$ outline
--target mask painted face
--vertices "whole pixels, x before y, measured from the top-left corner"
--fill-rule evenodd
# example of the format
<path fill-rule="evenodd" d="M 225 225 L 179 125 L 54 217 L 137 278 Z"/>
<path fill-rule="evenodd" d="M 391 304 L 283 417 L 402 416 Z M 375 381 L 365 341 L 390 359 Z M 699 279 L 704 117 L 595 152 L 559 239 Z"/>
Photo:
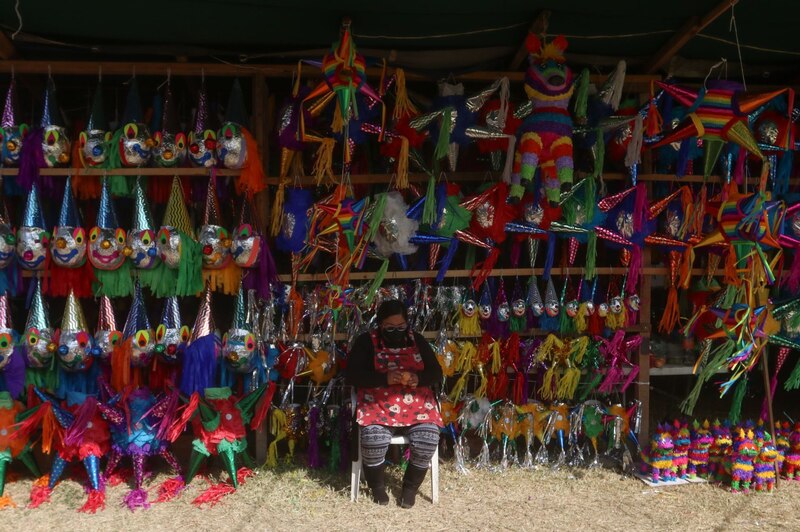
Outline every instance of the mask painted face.
<path fill-rule="evenodd" d="M 3 165 L 16 166 L 19 162 L 20 154 L 24 138 L 27 135 L 29 127 L 25 124 L 6 128 L 0 128 L 0 134 L 2 134 L 2 145 L 0 149 L 2 156 Z"/>
<path fill-rule="evenodd" d="M 480 304 L 478 307 L 478 311 L 480 318 L 486 320 L 490 318 L 492 314 L 492 306 L 489 304 Z"/>
<path fill-rule="evenodd" d="M 519 318 L 525 316 L 526 312 L 526 302 L 522 299 L 516 299 L 512 302 L 511 309 L 514 316 Z"/>
<path fill-rule="evenodd" d="M 609 303 L 609 310 L 614 314 L 621 314 L 623 307 L 623 301 L 621 297 L 618 296 L 611 299 Z"/>
<path fill-rule="evenodd" d="M 59 345 L 57 351 L 60 365 L 67 371 L 72 372 L 78 372 L 87 370 L 92 365 L 93 338 L 87 331 L 79 330 L 62 330 L 59 339 Z"/>
<path fill-rule="evenodd" d="M 139 123 L 131 123 L 123 125 L 123 133 L 119 141 L 120 159 L 124 167 L 139 167 L 146 166 L 150 159 L 154 142 L 146 125 Z"/>
<path fill-rule="evenodd" d="M 135 268 L 142 269 L 150 269 L 156 266 L 158 255 L 157 242 L 155 232 L 149 229 L 146 229 L 141 231 L 131 232 L 127 235 L 127 246 L 131 251 L 130 258 Z"/>
<path fill-rule="evenodd" d="M 222 345 L 223 356 L 230 367 L 237 373 L 249 373 L 255 365 L 255 359 L 258 355 L 255 337 L 251 332 L 241 329 L 231 329 L 224 335 Z"/>
<path fill-rule="evenodd" d="M 69 163 L 70 157 L 70 142 L 66 132 L 65 128 L 58 126 L 47 126 L 44 131 L 42 146 L 44 161 L 47 167 L 57 167 Z"/>
<path fill-rule="evenodd" d="M 231 248 L 231 252 L 234 260 L 237 265 L 243 268 L 252 268 L 256 266 L 259 260 L 261 248 L 263 244 L 261 235 L 254 231 L 253 227 L 249 224 L 243 224 L 236 228 Z"/>
<path fill-rule="evenodd" d="M 60 266 L 68 268 L 77 268 L 85 263 L 87 250 L 85 229 L 81 227 L 75 227 L 66 226 L 55 228 L 53 238 L 53 245 L 51 251 L 51 256 L 54 263 Z"/>
<path fill-rule="evenodd" d="M 12 330 L 8 329 L 0 329 L 0 372 L 9 364 L 11 355 L 14 348 L 14 334 Z"/>
<path fill-rule="evenodd" d="M 187 140 L 186 135 L 182 132 L 175 134 L 167 132 L 158 131 L 153 135 L 154 147 L 152 152 L 155 164 L 160 167 L 173 167 L 182 164 L 186 157 L 187 147 Z"/>
<path fill-rule="evenodd" d="M 608 315 L 609 311 L 609 305 L 606 303 L 600 303 L 598 306 L 597 310 L 598 314 L 601 318 L 605 318 Z"/>
<path fill-rule="evenodd" d="M 470 318 L 474 315 L 477 309 L 477 305 L 475 301 L 471 299 L 469 299 L 462 304 L 461 311 L 465 317 Z"/>
<path fill-rule="evenodd" d="M 587 301 L 586 304 L 587 315 L 592 315 L 595 313 L 596 309 L 595 304 L 591 301 Z"/>
<path fill-rule="evenodd" d="M 532 311 L 535 317 L 539 317 L 543 315 L 544 313 L 544 306 L 542 302 L 534 302 L 531 306 Z"/>
<path fill-rule="evenodd" d="M 125 260 L 126 236 L 124 229 L 119 228 L 115 229 L 101 228 L 94 226 L 89 234 L 89 261 L 96 268 L 100 270 L 115 270 L 119 268 Z"/>
<path fill-rule="evenodd" d="M 568 316 L 571 318 L 575 318 L 578 312 L 578 308 L 579 304 L 576 300 L 572 300 L 567 302 L 565 306 L 565 310 Z"/>
<path fill-rule="evenodd" d="M 107 143 L 111 138 L 111 132 L 99 130 L 82 131 L 79 136 L 79 144 L 80 150 L 79 152 L 83 165 L 87 167 L 96 167 L 102 165 L 105 161 L 107 157 Z"/>
<path fill-rule="evenodd" d="M 501 322 L 505 322 L 509 320 L 511 315 L 511 310 L 510 305 L 506 302 L 504 302 L 499 305 L 497 310 L 498 320 Z"/>
<path fill-rule="evenodd" d="M 238 169 L 242 168 L 246 161 L 247 154 L 246 147 L 246 142 L 242 132 L 242 128 L 237 124 L 230 122 L 226 122 L 221 128 L 217 136 L 216 149 L 216 157 L 222 164 L 225 168 L 234 169 Z"/>
<path fill-rule="evenodd" d="M 220 269 L 227 265 L 231 258 L 230 251 L 231 242 L 227 229 L 214 225 L 205 225 L 201 227 L 199 238 L 199 242 L 202 247 L 203 261 L 203 267 L 210 269 Z"/>
<path fill-rule="evenodd" d="M 207 167 L 212 167 L 216 165 L 215 151 L 216 145 L 216 133 L 212 130 L 205 130 L 199 135 L 194 132 L 189 132 L 188 143 L 188 157 L 192 164 L 196 166 Z"/>
<path fill-rule="evenodd" d="M 16 241 L 16 237 L 13 228 L 7 224 L 0 224 L 0 268 L 4 268 L 8 266 L 13 258 L 15 253 Z"/>
<path fill-rule="evenodd" d="M 171 364 L 177 363 L 182 352 L 190 338 L 190 332 L 188 326 L 183 326 L 180 328 L 167 328 L 164 324 L 160 324 L 156 330 L 156 341 L 155 350 L 159 357 L 164 361 Z"/>
<path fill-rule="evenodd" d="M 177 229 L 171 226 L 162 226 L 157 235 L 157 249 L 159 257 L 166 266 L 172 269 L 176 269 L 179 267 L 181 254 L 181 237 Z"/>
<path fill-rule="evenodd" d="M 628 306 L 634 311 L 638 311 L 640 306 L 640 299 L 638 295 L 634 294 L 630 296 L 629 296 L 627 300 Z"/>
<path fill-rule="evenodd" d="M 25 338 L 25 347 L 28 366 L 34 368 L 41 368 L 49 366 L 57 346 L 53 342 L 53 332 L 51 328 L 43 329 L 29 328 L 26 333 Z"/>
<path fill-rule="evenodd" d="M 45 266 L 45 260 L 49 243 L 49 235 L 43 228 L 23 226 L 18 231 L 17 235 L 16 250 L 20 265 L 23 269 L 30 270 L 43 270 Z"/>
<path fill-rule="evenodd" d="M 139 330 L 133 335 L 132 342 L 132 349 L 130 362 L 132 367 L 145 367 L 151 362 L 154 351 L 154 332 L 151 330 Z"/>
<path fill-rule="evenodd" d="M 556 300 L 552 302 L 545 303 L 544 310 L 548 317 L 555 317 L 559 315 L 560 305 Z"/>
<path fill-rule="evenodd" d="M 94 336 L 96 347 L 99 353 L 99 358 L 106 362 L 110 362 L 112 353 L 115 347 L 121 343 L 122 339 L 122 332 L 113 330 L 111 331 L 103 330 L 97 330 Z"/>

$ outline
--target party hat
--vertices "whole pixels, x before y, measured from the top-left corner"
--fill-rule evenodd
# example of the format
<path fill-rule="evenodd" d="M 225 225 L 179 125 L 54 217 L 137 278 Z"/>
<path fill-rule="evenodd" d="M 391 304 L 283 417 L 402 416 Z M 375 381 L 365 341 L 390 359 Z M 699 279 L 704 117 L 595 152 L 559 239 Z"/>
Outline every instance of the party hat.
<path fill-rule="evenodd" d="M 182 320 L 178 300 L 176 296 L 170 296 L 165 299 L 160 321 L 167 329 L 179 329 L 182 325 Z"/>
<path fill-rule="evenodd" d="M 153 150 L 154 160 L 158 166 L 169 167 L 181 164 L 186 157 L 186 134 L 180 131 L 171 89 L 171 84 L 168 79 L 163 97 L 163 106 L 161 118 L 160 130 L 154 133 L 155 146 Z"/>
<path fill-rule="evenodd" d="M 172 183 L 172 187 L 164 215 L 162 226 L 167 226 L 174 227 L 192 238 L 196 238 L 194 232 L 179 178 L 175 176 Z"/>
<path fill-rule="evenodd" d="M 115 316 L 111 301 L 106 295 L 100 297 L 98 311 L 97 326 L 97 330 L 108 331 L 115 331 L 117 328 Z"/>
<path fill-rule="evenodd" d="M 16 111 L 17 107 L 16 94 L 16 80 L 13 76 L 7 91 L 3 109 L 2 117 L 0 120 L 0 127 L 6 129 L 16 127 Z"/>
<path fill-rule="evenodd" d="M 150 210 L 145 193 L 144 186 L 144 178 L 141 176 L 137 176 L 133 189 L 134 205 L 133 219 L 130 231 L 134 232 L 146 230 L 153 230 L 154 226 Z"/>
<path fill-rule="evenodd" d="M 105 116 L 104 109 L 104 101 L 103 96 L 102 85 L 99 81 L 93 96 L 93 97 L 91 110 L 85 127 L 85 131 L 108 131 L 108 123 Z"/>
<path fill-rule="evenodd" d="M 212 291 L 209 283 L 206 283 L 203 296 L 191 334 L 190 343 L 210 335 L 214 334 L 216 328 L 211 308 L 212 300 Z"/>
<path fill-rule="evenodd" d="M 542 315 L 544 311 L 544 303 L 538 285 L 536 277 L 532 276 L 529 283 L 527 299 L 527 303 L 536 317 L 538 317 Z"/>
<path fill-rule="evenodd" d="M 133 337 L 137 331 L 151 329 L 150 321 L 147 315 L 145 304 L 143 300 L 141 287 L 137 280 L 134 285 L 134 292 L 130 310 L 123 329 L 123 338 L 126 339 Z"/>
<path fill-rule="evenodd" d="M 72 190 L 72 177 L 68 175 L 67 177 L 58 220 L 58 227 L 82 227 L 80 216 Z"/>
<path fill-rule="evenodd" d="M 0 296 L 0 330 L 13 330 L 12 316 L 11 313 L 7 293 L 3 292 Z"/>
<path fill-rule="evenodd" d="M 48 77 L 45 91 L 43 109 L 40 125 L 43 129 L 49 126 L 56 126 L 63 127 L 64 124 L 56 98 L 56 87 L 52 77 Z"/>
<path fill-rule="evenodd" d="M 44 217 L 39 195 L 38 185 L 34 183 L 29 194 L 27 195 L 26 200 L 21 227 L 35 227 L 43 229 L 47 227 Z"/>
<path fill-rule="evenodd" d="M 42 296 L 41 285 L 41 280 L 37 277 L 32 278 L 33 290 L 28 316 L 26 323 L 26 329 L 34 328 L 41 331 L 50 329 L 50 325 L 47 308 L 44 300 Z"/>
<path fill-rule="evenodd" d="M 82 308 L 80 303 L 71 290 L 67 300 L 62 320 L 61 327 L 61 331 L 87 331 L 88 329 Z"/>
<path fill-rule="evenodd" d="M 137 80 L 135 76 L 130 80 L 123 116 L 121 123 L 123 124 L 132 123 L 140 123 L 143 119 L 143 115 Z"/>
<path fill-rule="evenodd" d="M 171 89 L 171 82 L 168 80 L 165 88 L 163 100 L 163 106 L 161 120 L 161 127 L 162 131 L 174 133 L 179 130 L 179 126 L 176 109 L 173 101 L 173 97 Z"/>
<path fill-rule="evenodd" d="M 220 214 L 221 213 L 216 190 L 216 179 L 212 176 L 209 180 L 203 218 L 203 225 L 223 226 Z"/>
<path fill-rule="evenodd" d="M 232 122 L 246 127 L 248 123 L 247 116 L 247 112 L 245 108 L 242 88 L 238 78 L 235 78 L 230 92 L 225 114 L 225 122 Z"/>
<path fill-rule="evenodd" d="M 212 116 L 209 112 L 207 95 L 204 80 L 199 90 L 198 99 L 193 125 L 188 137 L 189 148 L 188 149 L 188 156 L 193 165 L 199 166 L 210 167 L 217 165 L 214 153 L 216 145 L 216 130 L 211 123 Z"/>
<path fill-rule="evenodd" d="M 233 319 L 230 329 L 242 329 L 251 330 L 252 326 L 248 320 L 246 294 L 243 286 L 240 286 L 237 296 Z"/>
<path fill-rule="evenodd" d="M 204 79 L 201 83 L 198 95 L 197 107 L 195 113 L 193 125 L 191 131 L 198 136 L 202 136 L 210 122 L 210 118 L 208 106 L 208 99 Z"/>
<path fill-rule="evenodd" d="M 105 229 L 115 229 L 120 227 L 111 197 L 109 182 L 107 177 L 103 177 L 100 200 L 96 222 L 96 226 Z"/>

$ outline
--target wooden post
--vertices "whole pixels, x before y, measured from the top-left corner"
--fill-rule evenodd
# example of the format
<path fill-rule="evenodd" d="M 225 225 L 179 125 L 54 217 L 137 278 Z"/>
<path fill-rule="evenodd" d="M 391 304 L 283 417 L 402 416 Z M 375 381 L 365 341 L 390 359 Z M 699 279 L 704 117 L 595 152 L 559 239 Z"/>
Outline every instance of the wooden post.
<path fill-rule="evenodd" d="M 775 433 L 775 424 L 773 410 L 773 397 L 769 374 L 769 365 L 768 360 L 769 348 L 764 346 L 764 351 L 761 356 L 763 377 L 765 389 L 769 423 L 769 431 L 773 436 L 773 444 L 776 444 Z M 775 485 L 777 489 L 780 477 L 780 468 L 777 460 L 774 464 L 776 474 Z"/>
<path fill-rule="evenodd" d="M 264 75 L 260 73 L 252 76 L 252 133 L 260 149 L 261 159 L 260 163 L 265 168 L 265 173 L 268 172 L 268 156 L 266 114 L 266 96 L 267 89 Z M 266 190 L 254 196 L 255 221 L 264 235 L 266 231 L 266 222 L 268 218 L 269 198 Z M 269 441 L 268 423 L 264 423 L 255 433 L 255 451 L 257 463 L 264 463 L 267 458 L 267 452 Z"/>

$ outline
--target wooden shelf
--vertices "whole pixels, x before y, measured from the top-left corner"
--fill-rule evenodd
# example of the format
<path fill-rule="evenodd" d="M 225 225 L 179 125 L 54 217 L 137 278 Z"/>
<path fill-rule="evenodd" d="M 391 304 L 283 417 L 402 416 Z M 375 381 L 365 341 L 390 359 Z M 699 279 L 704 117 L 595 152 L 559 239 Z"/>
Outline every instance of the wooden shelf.
<path fill-rule="evenodd" d="M 668 364 L 660 368 L 656 367 L 650 367 L 650 376 L 686 376 L 693 375 L 693 366 L 689 365 L 674 365 Z M 725 371 L 719 371 L 717 374 L 725 373 Z"/>
<path fill-rule="evenodd" d="M 212 169 L 191 167 L 171 168 L 150 167 L 138 168 L 101 169 L 97 168 L 66 168 L 40 168 L 39 173 L 43 176 L 55 176 L 78 175 L 95 176 L 112 175 L 135 176 L 172 176 L 176 175 L 195 176 L 209 176 Z M 239 175 L 241 170 L 235 170 L 219 168 L 216 171 L 217 175 L 222 176 Z M 16 176 L 19 172 L 19 168 L 0 168 L 0 176 Z"/>

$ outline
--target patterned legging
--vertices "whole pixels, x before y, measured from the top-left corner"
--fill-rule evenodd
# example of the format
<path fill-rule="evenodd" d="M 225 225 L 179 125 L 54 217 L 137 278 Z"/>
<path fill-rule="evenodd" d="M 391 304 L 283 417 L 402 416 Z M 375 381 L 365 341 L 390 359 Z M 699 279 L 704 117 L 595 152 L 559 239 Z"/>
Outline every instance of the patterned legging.
<path fill-rule="evenodd" d="M 431 423 L 422 423 L 404 427 L 389 427 L 381 425 L 374 425 L 362 426 L 360 430 L 360 446 L 363 464 L 368 467 L 380 466 L 384 461 L 392 436 L 396 434 L 404 434 L 409 438 L 410 456 L 410 463 L 419 468 L 427 468 L 438 445 L 440 431 L 438 425 Z"/>

